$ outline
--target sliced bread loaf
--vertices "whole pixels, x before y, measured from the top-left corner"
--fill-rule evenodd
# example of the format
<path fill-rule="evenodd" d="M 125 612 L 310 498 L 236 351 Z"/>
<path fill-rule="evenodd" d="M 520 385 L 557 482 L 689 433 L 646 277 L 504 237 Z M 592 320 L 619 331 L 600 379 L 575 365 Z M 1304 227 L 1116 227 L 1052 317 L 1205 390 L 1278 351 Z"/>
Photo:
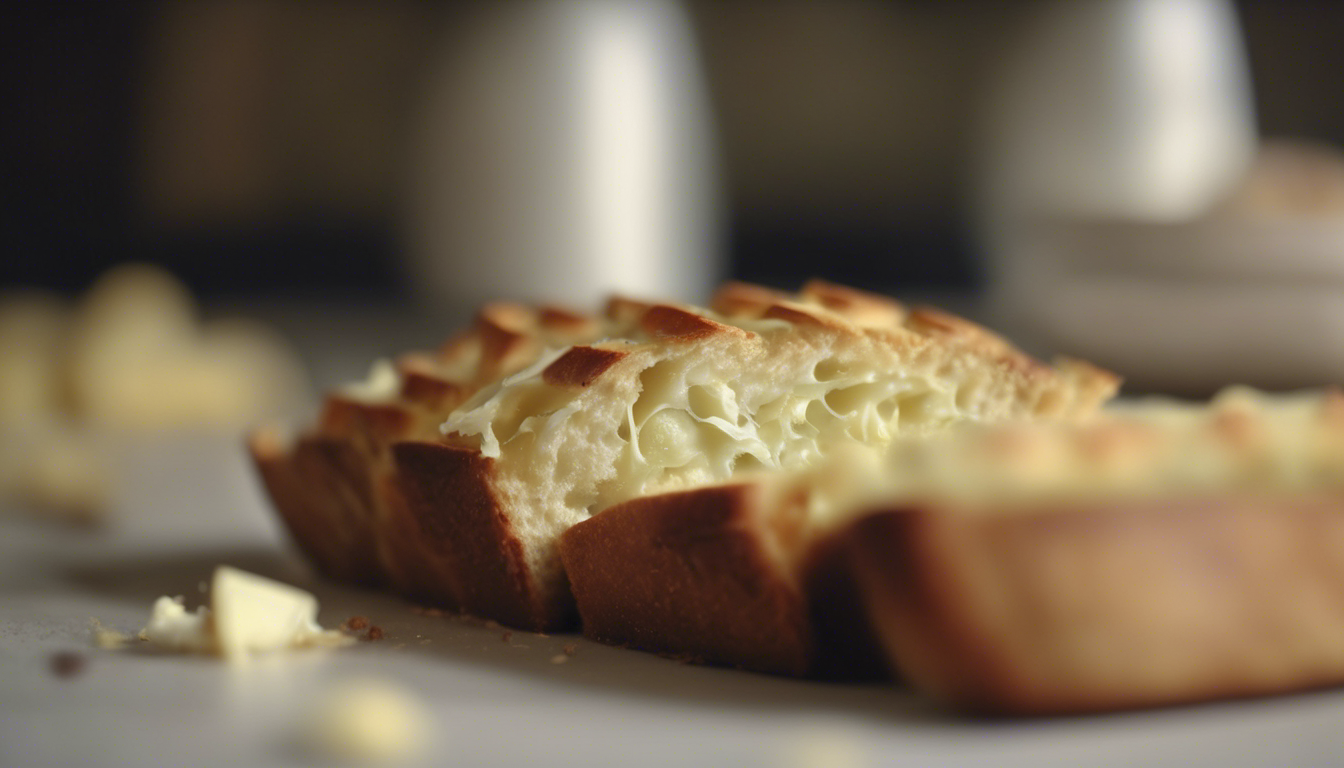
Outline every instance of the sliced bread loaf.
<path fill-rule="evenodd" d="M 1033 360 L 993 334 L 965 320 L 933 310 L 906 308 L 895 301 L 816 281 L 795 296 L 733 283 L 720 292 L 711 309 L 616 302 L 607 320 L 625 328 L 621 337 L 554 350 L 524 369 L 480 390 L 443 420 L 441 439 L 402 440 L 392 445 L 397 489 L 424 545 L 461 587 L 458 604 L 469 612 L 527 629 L 555 628 L 572 622 L 573 603 L 556 544 L 562 533 L 614 505 L 666 491 L 718 484 L 752 470 L 802 470 L 846 445 L 885 446 L 898 436 L 932 434 L 958 422 L 1027 418 L 1074 420 L 1090 414 L 1116 391 L 1117 378 L 1082 362 L 1063 360 L 1050 367 Z"/>

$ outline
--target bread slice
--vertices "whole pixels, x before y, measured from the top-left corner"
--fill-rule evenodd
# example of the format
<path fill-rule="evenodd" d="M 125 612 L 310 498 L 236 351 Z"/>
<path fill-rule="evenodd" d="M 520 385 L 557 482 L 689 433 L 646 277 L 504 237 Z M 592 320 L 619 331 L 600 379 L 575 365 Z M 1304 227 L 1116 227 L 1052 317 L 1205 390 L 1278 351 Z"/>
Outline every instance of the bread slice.
<path fill-rule="evenodd" d="M 935 457 L 933 445 L 921 447 L 925 466 L 944 466 L 903 499 L 879 506 L 845 535 L 841 547 L 873 626 L 894 668 L 919 688 L 960 709 L 1007 714 L 1076 713 L 1275 693 L 1344 683 L 1344 396 L 1333 394 L 1278 406 L 1240 394 L 1224 398 L 1207 412 L 1155 420 L 1139 416 L 1078 430 L 1032 430 L 993 435 Z M 986 481 L 977 488 L 964 488 L 952 478 L 981 470 Z"/>
<path fill-rule="evenodd" d="M 443 419 L 476 390 L 533 363 L 547 348 L 591 340 L 603 335 L 610 326 L 599 319 L 549 307 L 535 308 L 500 302 L 482 308 L 472 325 L 433 352 L 406 354 L 394 363 L 379 361 L 365 381 L 327 396 L 315 427 L 295 437 L 274 425 L 257 431 L 249 439 L 249 450 L 272 500 L 297 543 L 324 573 L 344 581 L 385 586 L 447 607 L 461 604 L 458 574 L 426 545 L 398 490 L 390 449 L 397 440 L 435 437 Z"/>
<path fill-rule="evenodd" d="M 561 538 L 560 551 L 586 635 L 598 641 L 695 660 L 776 674 L 830 678 L 877 678 L 886 675 L 885 658 L 869 630 L 841 552 L 839 530 L 822 508 L 830 503 L 818 489 L 829 488 L 848 496 L 846 489 L 871 486 L 877 473 L 871 454 L 844 451 L 813 471 L 756 473 L 726 483 L 628 500 L 570 528 Z"/>
<path fill-rule="evenodd" d="M 526 629 L 556 628 L 573 622 L 573 605 L 556 542 L 567 529 L 614 505 L 660 492 L 710 485 L 756 469 L 798 469 L 815 464 L 837 447 L 853 444 L 881 447 L 900 435 L 929 434 L 962 420 L 992 421 L 1013 418 L 1075 419 L 1091 413 L 1117 389 L 1116 377 L 1074 360 L 1042 365 L 975 324 L 931 309 L 907 309 L 895 301 L 815 281 L 796 296 L 733 283 L 719 293 L 711 311 L 672 305 L 613 304 L 608 319 L 628 326 L 622 337 L 555 350 L 524 370 L 480 390 L 443 422 L 441 440 L 402 440 L 393 444 L 397 489 L 427 548 L 456 575 L 463 610 Z"/>
<path fill-rule="evenodd" d="M 886 457 L 836 456 L 817 468 L 628 502 L 569 530 L 561 544 L 587 634 L 599 639 L 766 671 L 798 674 L 872 668 L 877 649 L 900 675 L 955 707 L 998 713 L 1078 712 L 1274 692 L 1344 681 L 1344 484 L 1344 397 L 1337 392 L 1279 400 L 1233 390 L 1207 408 L 1164 406 L 1114 410 L 1090 425 L 1017 424 L 967 428 L 893 446 Z"/>

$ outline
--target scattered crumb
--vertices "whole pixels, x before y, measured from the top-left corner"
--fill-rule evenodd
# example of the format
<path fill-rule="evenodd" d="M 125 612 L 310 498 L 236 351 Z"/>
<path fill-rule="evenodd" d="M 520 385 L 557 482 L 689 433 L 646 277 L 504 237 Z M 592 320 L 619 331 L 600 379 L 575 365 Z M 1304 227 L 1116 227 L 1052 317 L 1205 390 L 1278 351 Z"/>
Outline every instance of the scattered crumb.
<path fill-rule="evenodd" d="M 508 643 L 511 639 L 513 635 L 513 632 L 509 630 L 505 630 L 501 635 L 501 642 Z"/>
<path fill-rule="evenodd" d="M 545 638 L 549 638 L 551 636 L 543 632 L 537 632 L 533 634 L 535 634 L 539 637 Z"/>
<path fill-rule="evenodd" d="M 97 618 L 90 618 L 90 629 L 95 645 L 100 648 L 107 649 L 115 649 L 124 647 L 131 642 L 132 637 L 125 633 L 104 627 Z"/>
<path fill-rule="evenodd" d="M 495 621 L 486 619 L 488 620 L 484 620 L 483 624 L 486 628 L 495 629 L 502 629 L 502 625 Z"/>
<path fill-rule="evenodd" d="M 0 494 L 19 500 L 23 511 L 49 521 L 84 527 L 94 527 L 104 522 L 114 486 L 111 460 L 105 449 L 87 430 L 76 427 L 33 427 L 25 430 L 7 430 L 0 438 L 0 461 L 7 465 L 0 474 Z"/>
<path fill-rule="evenodd" d="M 871 757 L 864 748 L 862 743 L 852 734 L 836 728 L 804 728 L 783 743 L 780 747 L 778 764 L 783 768 L 865 768 L 873 764 Z"/>
<path fill-rule="evenodd" d="M 564 664 L 568 662 L 570 658 L 570 656 L 564 653 L 554 655 L 549 661 L 553 664 Z"/>
<path fill-rule="evenodd" d="M 568 656 L 573 656 L 577 651 L 577 643 L 568 643 L 562 647 L 563 653 Z"/>
<path fill-rule="evenodd" d="M 435 618 L 442 617 L 446 615 L 443 610 L 436 608 L 420 606 L 412 606 L 411 610 L 414 614 Z"/>
<path fill-rule="evenodd" d="M 359 631 L 364 629 L 370 625 L 366 617 L 360 616 L 351 616 L 345 623 L 345 628 L 355 631 Z"/>
<path fill-rule="evenodd" d="M 382 640 L 384 637 L 384 632 L 382 628 L 376 625 L 374 625 L 369 627 L 366 637 L 369 641 L 373 641 Z"/>
<path fill-rule="evenodd" d="M 50 668 L 53 674 L 59 678 L 67 679 L 77 676 L 85 670 L 86 660 L 83 655 L 72 651 L 60 651 L 52 654 L 49 659 Z"/>
<path fill-rule="evenodd" d="M 314 755 L 337 760 L 371 763 L 394 763 L 407 761 L 423 755 L 428 749 L 433 733 L 432 715 L 420 698 L 390 680 L 345 680 L 332 686 L 308 712 L 299 732 L 302 745 Z"/>

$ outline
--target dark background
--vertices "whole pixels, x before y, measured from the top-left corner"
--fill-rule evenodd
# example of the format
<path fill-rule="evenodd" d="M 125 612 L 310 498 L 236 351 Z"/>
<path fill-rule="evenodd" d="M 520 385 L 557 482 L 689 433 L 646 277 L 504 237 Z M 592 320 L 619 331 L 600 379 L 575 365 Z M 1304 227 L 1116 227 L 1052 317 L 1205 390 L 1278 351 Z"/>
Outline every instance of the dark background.
<path fill-rule="evenodd" d="M 164 4 L 11 4 L 0 27 L 5 125 L 3 228 L 7 239 L 0 286 L 37 285 L 73 293 L 111 264 L 130 259 L 154 261 L 178 273 L 201 295 L 339 296 L 382 301 L 407 295 L 398 260 L 399 173 L 409 114 L 426 61 L 450 15 L 443 6 L 421 4 L 236 2 Z M 718 121 L 729 206 L 728 249 L 734 276 L 783 284 L 820 272 L 833 279 L 888 286 L 970 288 L 980 277 L 962 203 L 968 133 L 976 92 L 999 45 L 1027 8 L 1021 3 L 844 2 L 691 2 Z M 1252 69 L 1262 135 L 1308 137 L 1344 145 L 1344 3 L 1268 2 L 1238 3 Z"/>

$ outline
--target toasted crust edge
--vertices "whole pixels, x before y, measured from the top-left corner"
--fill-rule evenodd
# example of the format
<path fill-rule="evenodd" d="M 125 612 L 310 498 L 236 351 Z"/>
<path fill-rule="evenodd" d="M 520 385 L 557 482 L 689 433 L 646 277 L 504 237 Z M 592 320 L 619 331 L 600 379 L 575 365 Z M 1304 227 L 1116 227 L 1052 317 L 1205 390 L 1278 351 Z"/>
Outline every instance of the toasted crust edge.
<path fill-rule="evenodd" d="M 760 489 L 752 483 L 741 483 L 640 498 L 620 504 L 570 528 L 560 539 L 560 553 L 574 593 L 586 635 L 599 641 L 708 662 L 788 675 L 805 675 L 813 669 L 815 656 L 803 586 L 796 575 L 770 546 L 763 527 Z"/>
<path fill-rule="evenodd" d="M 473 450 L 427 441 L 402 441 L 391 446 L 397 468 L 394 482 L 404 502 L 404 509 L 422 535 L 425 545 L 439 557 L 444 570 L 451 578 L 460 610 L 519 628 L 542 631 L 568 628 L 574 624 L 573 607 L 566 594 L 543 593 L 526 566 L 524 548 L 494 490 L 494 460 Z"/>
<path fill-rule="evenodd" d="M 1016 515 L 969 515 L 950 508 L 911 507 L 882 510 L 854 524 L 843 545 L 864 605 L 894 669 L 925 692 L 955 708 L 976 713 L 1013 716 L 1074 714 L 1163 706 L 1300 691 L 1344 683 L 1344 653 L 1309 641 L 1324 623 L 1336 639 L 1344 634 L 1344 550 L 1328 548 L 1344 541 L 1344 494 L 1259 499 L 1248 497 L 1118 502 Z M 1114 532 L 1124 531 L 1122 546 L 1158 559 L 1162 568 L 1220 569 L 1215 579 L 1159 582 L 1169 588 L 1194 586 L 1205 612 L 1196 614 L 1195 622 L 1165 624 L 1148 613 L 1117 610 L 1088 615 L 1122 643 L 1140 633 L 1154 652 L 1143 661 L 1147 674 L 1102 680 L 1062 668 L 1057 649 L 1080 640 L 1068 627 L 1048 629 L 1038 643 L 1021 643 L 1022 629 L 1045 613 L 1067 611 L 1064 582 L 1045 579 L 1027 563 L 1049 561 L 1052 548 L 1069 548 L 1074 563 L 1089 563 L 1090 571 L 1062 574 L 1083 579 L 1096 599 L 1149 587 L 1112 571 L 1096 571 L 1096 562 L 1114 562 Z M 1308 618 L 1277 612 L 1263 592 L 1270 585 L 1274 594 L 1327 594 L 1331 606 Z M 1233 660 L 1216 674 L 1188 674 L 1182 662 L 1209 654 L 1208 636 L 1221 639 L 1220 655 Z M 1272 624 L 1272 632 L 1227 632 L 1226 627 L 1255 628 Z M 1173 670 L 1166 680 L 1151 676 L 1154 669 Z"/>

